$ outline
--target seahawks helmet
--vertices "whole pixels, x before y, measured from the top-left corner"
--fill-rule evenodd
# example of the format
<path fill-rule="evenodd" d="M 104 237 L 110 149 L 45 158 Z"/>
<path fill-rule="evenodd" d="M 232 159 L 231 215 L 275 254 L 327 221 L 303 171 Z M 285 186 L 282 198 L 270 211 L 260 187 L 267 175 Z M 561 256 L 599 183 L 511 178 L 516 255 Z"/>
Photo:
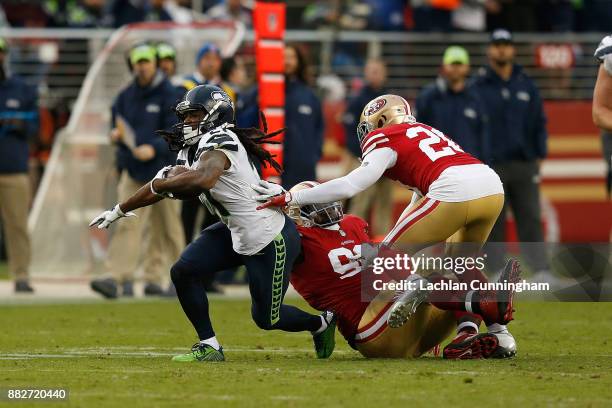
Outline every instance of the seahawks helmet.
<path fill-rule="evenodd" d="M 180 121 L 180 122 L 169 131 L 163 131 L 159 132 L 168 142 L 172 151 L 178 151 L 187 146 L 196 144 L 204 134 L 213 129 L 224 124 L 235 125 L 235 112 L 233 102 L 226 92 L 214 85 L 199 85 L 188 91 L 174 109 Z M 189 112 L 199 111 L 203 113 L 202 119 L 196 124 L 192 122 L 184 122 Z"/>
<path fill-rule="evenodd" d="M 344 215 L 341 201 L 321 204 L 312 204 L 299 206 L 295 205 L 289 205 L 287 209 L 287 215 L 299 225 L 306 227 L 318 226 L 319 227 L 327 227 L 335 224 L 341 221 Z M 312 181 L 306 181 L 297 184 L 288 191 L 294 192 L 315 187 L 319 183 Z"/>

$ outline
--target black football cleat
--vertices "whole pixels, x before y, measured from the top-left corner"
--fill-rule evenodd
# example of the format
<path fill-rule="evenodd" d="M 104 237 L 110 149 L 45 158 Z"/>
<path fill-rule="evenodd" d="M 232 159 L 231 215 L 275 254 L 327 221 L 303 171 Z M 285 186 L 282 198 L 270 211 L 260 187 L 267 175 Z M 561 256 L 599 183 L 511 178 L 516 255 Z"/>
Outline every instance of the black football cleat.
<path fill-rule="evenodd" d="M 92 290 L 100 294 L 104 297 L 108 299 L 116 299 L 118 295 L 118 290 L 116 281 L 111 278 L 106 279 L 99 279 L 91 281 L 90 286 Z"/>
<path fill-rule="evenodd" d="M 30 293 L 30 294 L 34 292 L 34 289 L 32 288 L 27 280 L 19 280 L 15 281 L 15 292 L 18 293 Z"/>

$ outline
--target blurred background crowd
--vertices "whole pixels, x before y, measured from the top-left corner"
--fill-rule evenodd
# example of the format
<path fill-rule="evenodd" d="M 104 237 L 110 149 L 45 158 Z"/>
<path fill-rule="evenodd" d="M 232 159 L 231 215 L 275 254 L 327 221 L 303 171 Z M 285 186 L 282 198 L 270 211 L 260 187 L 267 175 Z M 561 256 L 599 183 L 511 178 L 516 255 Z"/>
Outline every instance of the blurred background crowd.
<path fill-rule="evenodd" d="M 502 27 L 518 32 L 606 31 L 612 20 L 612 10 L 608 0 L 358 0 L 288 0 L 287 5 L 287 26 L 291 29 L 300 29 L 328 27 L 349 30 L 408 31 L 430 32 L 466 31 L 481 32 Z M 8 24 L 15 27 L 119 27 L 125 24 L 144 21 L 173 21 L 181 23 L 207 19 L 236 19 L 250 27 L 252 1 L 246 0 L 45 0 L 41 1 L 21 0 L 6 0 L 1 3 L 5 15 L 0 15 L 0 24 Z"/>
<path fill-rule="evenodd" d="M 438 128 L 498 172 L 508 191 L 509 220 L 504 212 L 491 236 L 494 241 L 518 240 L 524 242 L 608 239 L 609 213 L 596 232 L 572 225 L 560 232 L 558 216 L 573 223 L 575 207 L 563 207 L 566 202 L 580 201 L 579 207 L 600 210 L 607 199 L 598 168 L 602 158 L 598 135 L 590 120 L 590 102 L 597 66 L 592 57 L 597 33 L 612 29 L 612 6 L 605 0 L 469 0 L 309 1 L 287 1 L 287 29 L 313 33 L 331 33 L 330 42 L 289 41 L 284 53 L 285 103 L 284 173 L 280 181 L 287 189 L 302 180 L 324 180 L 341 175 L 358 166 L 361 153 L 355 131 L 363 105 L 382 93 L 398 93 L 410 100 L 418 120 Z M 58 130 L 65 126 L 88 68 L 96 57 L 91 41 L 108 38 L 104 30 L 138 22 L 240 21 L 249 30 L 252 26 L 251 2 L 236 0 L 111 0 L 5 0 L 0 7 L 0 27 L 85 29 L 72 36 L 65 33 L 50 41 L 37 37 L 0 40 L 0 105 L 0 196 L 4 233 L 0 242 L 0 259 L 8 257 L 10 275 L 16 279 L 16 291 L 31 292 L 28 275 L 29 251 L 26 222 L 28 205 L 42 175 Z M 201 83 L 220 85 L 236 102 L 238 127 L 258 126 L 258 96 L 252 47 L 246 43 L 235 55 L 225 56 L 216 44 L 205 42 L 191 55 L 183 55 L 170 43 L 148 42 L 129 49 L 113 69 L 131 72 L 130 81 L 114 100 L 109 126 L 112 143 L 116 144 L 117 196 L 126 196 L 155 175 L 156 169 L 175 160 L 159 146 L 151 130 L 169 127 L 176 119 L 166 104 L 176 102 L 188 90 Z M 172 294 L 164 285 L 165 261 L 151 257 L 142 266 L 141 251 L 171 258 L 203 228 L 216 220 L 195 200 L 152 209 L 150 217 L 113 238 L 106 261 L 106 283 L 114 284 L 114 295 L 132 295 L 136 269 L 144 267 L 145 295 Z M 391 181 L 383 181 L 349 201 L 345 210 L 370 220 L 374 237 L 386 234 L 399 211 L 408 200 Z M 558 183 L 547 190 L 547 197 L 562 204 L 552 206 L 540 197 L 543 160 L 551 157 L 566 160 L 573 150 L 594 163 L 562 162 L 547 173 Z M 527 254 L 533 274 L 549 275 L 549 266 L 542 248 L 531 246 Z M 359 40 L 336 40 L 335 34 L 375 30 L 386 43 Z M 240 271 L 228 271 L 217 278 L 222 283 L 244 282 Z M 550 33 L 582 33 L 554 43 Z M 125 128 L 137 135 L 135 148 L 128 146 Z M 564 135 L 564 141 L 549 141 L 550 131 Z M 402 32 L 411 32 L 415 41 L 401 41 Z M 215 282 L 206 282 L 209 291 L 220 291 Z M 548 33 L 548 41 L 538 42 L 538 33 Z M 163 241 L 145 240 L 145 235 L 159 237 Z M 482 34 L 478 37 L 460 37 L 469 32 Z M 604 146 L 612 139 L 604 131 Z M 574 177 L 579 168 L 584 179 Z M 559 187 L 564 178 L 574 180 Z"/>

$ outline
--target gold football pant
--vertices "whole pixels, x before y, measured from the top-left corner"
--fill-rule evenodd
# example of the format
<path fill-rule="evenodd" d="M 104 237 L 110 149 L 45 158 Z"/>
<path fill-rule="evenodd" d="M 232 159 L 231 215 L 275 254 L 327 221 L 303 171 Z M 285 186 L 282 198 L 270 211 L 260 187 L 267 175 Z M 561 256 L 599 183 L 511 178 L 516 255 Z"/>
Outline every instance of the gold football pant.
<path fill-rule="evenodd" d="M 417 358 L 445 340 L 456 326 L 454 314 L 448 311 L 443 311 L 429 304 L 422 304 L 408 322 L 399 328 L 393 329 L 387 326 L 387 319 L 392 303 L 394 292 L 381 292 L 369 305 L 361 319 L 355 341 L 358 351 L 364 356 L 370 358 Z"/>
<path fill-rule="evenodd" d="M 487 239 L 503 207 L 504 199 L 504 194 L 497 194 L 462 202 L 442 202 L 426 197 L 419 199 L 413 207 L 404 211 L 395 225 L 383 241 L 388 244 L 398 243 L 416 245 L 415 250 L 420 244 L 424 247 L 443 241 L 454 243 L 468 242 L 483 245 Z"/>

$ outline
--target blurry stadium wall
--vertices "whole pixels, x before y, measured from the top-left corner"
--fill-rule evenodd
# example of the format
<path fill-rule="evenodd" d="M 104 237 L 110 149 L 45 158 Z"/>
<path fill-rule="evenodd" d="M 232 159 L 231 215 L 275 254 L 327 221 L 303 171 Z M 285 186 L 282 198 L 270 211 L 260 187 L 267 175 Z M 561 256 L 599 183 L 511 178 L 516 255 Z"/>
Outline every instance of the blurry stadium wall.
<path fill-rule="evenodd" d="M 11 68 L 28 81 L 39 86 L 42 110 L 49 109 L 62 101 L 67 102 L 73 111 L 68 126 L 58 135 L 48 167 L 31 212 L 30 225 L 33 234 L 34 274 L 76 276 L 93 272 L 105 252 L 107 232 L 89 231 L 87 224 L 91 217 L 114 202 L 115 181 L 112 169 L 112 150 L 108 143 L 109 110 L 112 99 L 129 78 L 123 53 L 132 43 L 144 40 L 167 40 L 178 47 L 179 73 L 192 72 L 195 52 L 204 41 L 215 41 L 221 46 L 225 55 L 238 52 L 252 68 L 254 63 L 253 33 L 235 25 L 218 25 L 174 26 L 166 24 L 142 24 L 114 32 L 109 30 L 9 29 L 0 33 L 11 41 Z M 536 81 L 545 100 L 550 135 L 548 159 L 543 163 L 544 222 L 548 241 L 607 241 L 612 219 L 612 204 L 606 198 L 599 132 L 592 124 L 590 106 L 597 68 L 591 53 L 604 34 L 516 34 L 517 60 Z M 337 121 L 347 94 L 358 83 L 364 61 L 367 56 L 382 56 L 389 66 L 389 88 L 412 101 L 422 87 L 437 75 L 443 50 L 450 44 L 461 44 L 469 50 L 474 69 L 486 64 L 486 34 L 439 34 L 308 31 L 287 30 L 285 40 L 307 44 L 314 61 L 319 84 L 329 84 L 325 107 L 327 123 L 325 156 L 319 167 L 319 178 L 325 180 L 342 174 L 341 155 L 344 134 Z M 409 198 L 404 189 L 396 189 L 394 196 L 396 217 Z"/>

